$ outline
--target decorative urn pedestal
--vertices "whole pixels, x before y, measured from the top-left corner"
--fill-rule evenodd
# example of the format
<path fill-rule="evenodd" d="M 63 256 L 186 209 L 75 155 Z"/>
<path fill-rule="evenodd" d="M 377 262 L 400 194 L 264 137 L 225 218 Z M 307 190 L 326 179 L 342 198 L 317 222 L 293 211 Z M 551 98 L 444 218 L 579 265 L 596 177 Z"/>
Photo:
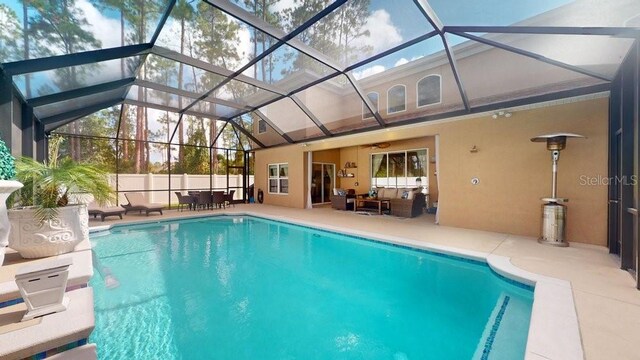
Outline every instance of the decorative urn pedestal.
<path fill-rule="evenodd" d="M 53 219 L 40 222 L 35 215 L 36 207 L 9 210 L 8 214 L 11 224 L 11 230 L 9 238 L 9 246 L 18 252 L 24 258 L 38 258 L 52 256 L 70 252 L 74 250 L 75 246 L 84 240 L 89 238 L 88 225 L 89 220 L 86 203 L 57 208 L 58 213 Z"/>
<path fill-rule="evenodd" d="M 3 263 L 6 249 L 8 243 L 10 228 L 9 220 L 7 214 L 6 202 L 11 193 L 23 187 L 23 184 L 17 181 L 11 180 L 0 180 L 0 267 Z"/>

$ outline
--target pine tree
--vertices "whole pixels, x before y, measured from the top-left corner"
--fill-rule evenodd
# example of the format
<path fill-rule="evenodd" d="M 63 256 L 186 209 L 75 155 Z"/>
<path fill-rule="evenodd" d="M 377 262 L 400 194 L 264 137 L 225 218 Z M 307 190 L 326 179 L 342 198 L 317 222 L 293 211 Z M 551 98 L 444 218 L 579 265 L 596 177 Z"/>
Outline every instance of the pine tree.
<path fill-rule="evenodd" d="M 100 41 L 95 38 L 92 33 L 84 29 L 88 24 L 83 12 L 75 5 L 75 0 L 31 0 L 28 4 L 36 10 L 36 14 L 29 19 L 29 34 L 32 34 L 37 44 L 37 48 L 41 56 L 49 56 L 60 53 L 65 54 L 71 54 L 101 47 Z M 98 65 L 75 67 L 59 68 L 55 70 L 55 78 L 53 82 L 60 91 L 64 91 L 81 87 L 86 78 Z M 76 138 L 71 138 L 71 155 L 74 160 L 79 160 L 81 149 L 81 142 Z M 79 133 L 74 121 L 73 133 Z"/>
<path fill-rule="evenodd" d="M 185 55 L 185 38 L 186 34 L 185 32 L 187 24 L 193 21 L 194 15 L 195 15 L 194 10 L 190 2 L 185 0 L 178 0 L 173 11 L 173 15 L 176 20 L 180 21 L 180 53 Z M 184 162 L 184 154 L 182 150 L 184 142 L 184 127 L 183 122 L 180 122 L 178 126 L 178 141 L 179 145 L 178 162 Z M 184 67 L 183 63 L 180 63 L 178 73 L 178 89 L 183 90 L 184 72 Z M 179 97 L 179 108 L 182 109 L 188 104 L 183 104 L 182 97 Z"/>
<path fill-rule="evenodd" d="M 2 23 L 2 27 L 0 27 L 0 63 L 1 63 L 19 60 L 19 42 L 22 35 L 22 30 L 16 13 L 6 5 L 0 3 L 0 20 Z"/>
<path fill-rule="evenodd" d="M 239 32 L 240 28 L 237 22 L 230 20 L 230 18 L 219 10 L 201 1 L 197 7 L 199 15 L 196 19 L 194 24 L 195 28 L 195 38 L 194 42 L 195 52 L 201 60 L 229 69 L 235 69 L 241 59 L 241 54 L 238 53 L 239 37 Z M 204 90 L 209 90 L 213 88 L 218 84 L 220 77 L 214 74 L 205 73 L 200 80 L 206 89 Z M 214 174 L 217 169 L 218 163 L 217 158 L 217 151 L 215 148 L 212 154 L 214 170 Z M 216 134 L 217 130 L 215 121 L 213 121 L 210 130 L 212 134 Z M 209 113 L 215 113 L 215 104 L 211 103 Z M 219 94 L 212 94 L 213 97 Z"/>

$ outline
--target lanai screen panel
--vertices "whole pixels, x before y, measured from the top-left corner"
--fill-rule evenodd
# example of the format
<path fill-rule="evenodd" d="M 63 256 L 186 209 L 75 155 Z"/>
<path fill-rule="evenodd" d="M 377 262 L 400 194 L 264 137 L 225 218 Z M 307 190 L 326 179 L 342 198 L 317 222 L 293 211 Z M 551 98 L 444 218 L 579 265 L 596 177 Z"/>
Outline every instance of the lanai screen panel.
<path fill-rule="evenodd" d="M 119 118 L 121 109 L 121 105 L 117 105 L 99 111 L 90 115 L 78 119 L 72 122 L 62 126 L 55 130 L 55 132 L 61 134 L 88 137 L 115 138 L 117 134 L 117 130 L 119 125 Z"/>
<path fill-rule="evenodd" d="M 272 121 L 274 125 L 283 131 L 295 141 L 311 138 L 321 137 L 323 133 L 321 130 L 303 110 L 292 100 L 288 98 L 285 98 L 260 108 L 259 111 Z"/>
<path fill-rule="evenodd" d="M 77 0 L 73 1 L 25 1 L 5 0 L 0 3 L 0 16 L 3 20 L 3 32 L 11 37 L 4 45 L 6 51 L 0 51 L 0 63 L 68 54 L 82 53 L 86 51 L 113 48 L 127 45 L 142 44 L 150 41 L 159 23 L 161 17 L 170 2 L 169 0 L 138 0 L 122 2 Z M 27 25 L 24 22 L 24 14 L 26 10 Z"/>
<path fill-rule="evenodd" d="M 380 125 L 364 104 L 358 94 L 344 74 L 304 90 L 297 95 L 300 99 L 328 130 L 335 134 L 340 133 L 363 129 L 380 127 Z M 370 99 L 375 111 L 378 101 L 374 99 Z"/>
<path fill-rule="evenodd" d="M 605 83 L 604 80 L 549 64 L 518 54 L 472 41 L 467 41 L 453 47 L 454 56 L 458 59 L 458 69 L 472 107 L 526 98 Z M 479 67 L 483 71 L 478 71 Z"/>
<path fill-rule="evenodd" d="M 136 76 L 138 67 L 143 59 L 139 56 L 125 58 L 74 66 L 64 67 L 51 70 L 18 75 L 14 76 L 14 82 L 23 96 L 28 99 L 49 95 L 66 91 L 73 90 Z"/>
<path fill-rule="evenodd" d="M 412 40 L 433 30 L 426 18 L 421 14 L 412 0 L 401 0 L 391 1 L 373 0 L 371 1 L 348 1 L 332 13 L 317 22 L 297 36 L 296 40 L 304 43 L 324 54 L 343 67 L 343 68 Z M 300 2 L 297 6 L 301 7 L 305 6 L 304 2 Z"/>
<path fill-rule="evenodd" d="M 111 100 L 117 100 L 121 99 L 124 91 L 123 89 L 115 89 L 102 93 L 83 96 L 71 99 L 45 105 L 34 108 L 34 113 L 39 119 L 44 120 L 50 117 L 67 113 L 72 111 L 81 109 Z"/>
<path fill-rule="evenodd" d="M 489 34 L 475 33 L 470 34 L 486 40 L 527 52 L 540 55 L 552 60 L 567 64 L 586 71 L 612 79 L 615 75 L 634 42 L 634 39 L 592 35 L 567 35 L 545 34 L 515 34 L 493 33 Z"/>
<path fill-rule="evenodd" d="M 636 0 L 551 0 L 514 2 L 463 0 L 456 2 L 433 0 L 278 1 L 260 2 L 213 0 L 201 1 L 133 0 L 121 8 L 112 1 L 21 2 L 16 0 L 0 0 L 0 61 L 28 105 L 33 105 L 38 118 L 47 120 L 47 131 L 67 123 L 92 112 L 125 100 L 124 113 L 128 119 L 120 133 L 124 135 L 132 125 L 141 128 L 132 141 L 168 141 L 185 134 L 184 125 L 192 118 L 226 121 L 233 120 L 243 129 L 238 145 L 254 146 L 251 135 L 268 146 L 319 138 L 390 125 L 451 116 L 582 93 L 604 91 L 640 33 L 640 2 Z M 161 134 L 160 114 L 169 117 Z M 155 132 L 159 134 L 140 138 L 140 134 Z M 178 127 L 180 115 L 186 118 L 184 124 Z M 23 9 L 27 15 L 27 24 L 23 24 Z M 205 140 L 213 141 L 211 132 Z"/>
<path fill-rule="evenodd" d="M 371 97 L 378 97 L 379 112 L 385 123 L 391 123 L 411 119 L 422 116 L 428 116 L 443 113 L 464 110 L 464 105 L 440 36 L 434 36 L 354 69 L 351 73 L 362 90 Z"/>
<path fill-rule="evenodd" d="M 149 72 L 145 77 L 146 80 L 154 83 L 171 87 L 178 90 L 182 90 L 191 93 L 196 97 L 203 94 L 208 90 L 216 86 L 225 79 L 224 75 L 218 74 L 199 67 L 179 62 L 172 59 L 154 54 L 150 54 L 147 58 Z"/>

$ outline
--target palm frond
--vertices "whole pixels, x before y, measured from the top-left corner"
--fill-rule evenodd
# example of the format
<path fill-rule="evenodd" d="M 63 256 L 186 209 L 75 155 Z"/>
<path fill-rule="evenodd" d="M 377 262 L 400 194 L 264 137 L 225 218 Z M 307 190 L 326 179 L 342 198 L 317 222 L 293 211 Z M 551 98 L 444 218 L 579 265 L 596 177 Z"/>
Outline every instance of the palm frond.
<path fill-rule="evenodd" d="M 41 221 L 48 220 L 56 217 L 58 213 L 57 208 L 66 205 L 70 194 L 91 194 L 96 202 L 103 204 L 115 198 L 115 194 L 108 183 L 107 174 L 97 167 L 91 165 L 75 163 L 71 158 L 58 159 L 57 149 L 60 145 L 61 140 L 58 139 L 50 143 L 50 157 L 48 162 L 44 164 L 27 157 L 20 158 L 16 165 L 16 176 L 25 186 L 24 198 L 31 196 L 31 199 L 24 199 L 23 206 L 32 204 L 38 207 L 36 215 Z"/>

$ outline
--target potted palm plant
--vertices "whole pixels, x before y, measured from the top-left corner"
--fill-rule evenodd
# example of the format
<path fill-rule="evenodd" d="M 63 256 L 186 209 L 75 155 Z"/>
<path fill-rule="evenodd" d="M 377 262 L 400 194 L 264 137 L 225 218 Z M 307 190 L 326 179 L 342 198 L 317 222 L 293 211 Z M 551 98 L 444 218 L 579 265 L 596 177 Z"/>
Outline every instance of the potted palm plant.
<path fill-rule="evenodd" d="M 10 227 L 7 215 L 7 207 L 6 203 L 8 198 L 15 190 L 19 189 L 23 186 L 20 182 L 13 180 L 15 173 L 15 160 L 4 142 L 0 138 L 0 266 L 3 264 L 6 248 L 8 244 L 9 232 Z"/>
<path fill-rule="evenodd" d="M 73 251 L 77 244 L 88 238 L 88 215 L 85 195 L 91 195 L 96 202 L 104 203 L 111 199 L 113 194 L 107 179 L 106 173 L 95 166 L 77 163 L 68 157 L 59 158 L 59 150 L 63 137 L 52 137 L 49 142 L 49 157 L 45 164 L 26 157 L 20 158 L 16 165 L 16 178 L 26 185 L 20 195 L 20 207 L 9 210 L 8 214 L 11 224 L 11 229 L 8 246 L 17 251 L 25 258 L 36 258 L 56 255 Z"/>

